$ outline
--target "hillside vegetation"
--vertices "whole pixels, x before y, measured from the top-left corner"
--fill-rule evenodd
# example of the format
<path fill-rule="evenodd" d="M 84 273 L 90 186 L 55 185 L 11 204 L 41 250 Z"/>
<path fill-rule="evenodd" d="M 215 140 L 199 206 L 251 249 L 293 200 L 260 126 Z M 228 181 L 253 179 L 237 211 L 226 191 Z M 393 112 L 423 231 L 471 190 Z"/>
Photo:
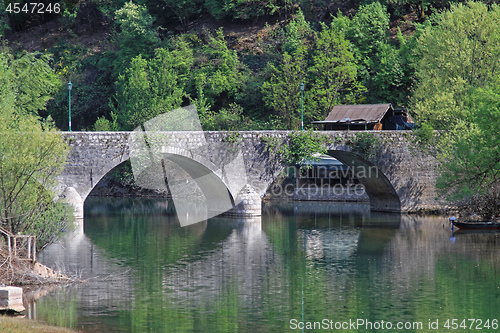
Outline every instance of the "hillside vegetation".
<path fill-rule="evenodd" d="M 428 3 L 398 1 L 357 3 L 353 1 L 244 1 L 238 0 L 132 1 L 67 0 L 61 2 L 60 13 L 47 13 L 40 15 L 22 12 L 16 14 L 5 11 L 10 1 L 5 1 L 2 16 L 4 34 L 13 53 L 38 51 L 51 58 L 49 63 L 59 79 L 59 84 L 51 92 L 52 101 L 39 114 L 44 118 L 50 115 L 61 129 L 68 130 L 68 99 L 67 82 L 72 81 L 72 130 L 130 129 L 162 112 L 193 103 L 197 106 L 205 129 L 297 129 L 300 122 L 300 83 L 305 82 L 304 113 L 306 127 L 313 120 L 323 119 L 334 103 L 365 103 L 390 102 L 397 106 L 407 106 L 411 95 L 415 69 L 415 56 L 412 52 L 416 37 L 416 21 L 423 21 L 430 14 L 449 6 L 450 2 Z"/>

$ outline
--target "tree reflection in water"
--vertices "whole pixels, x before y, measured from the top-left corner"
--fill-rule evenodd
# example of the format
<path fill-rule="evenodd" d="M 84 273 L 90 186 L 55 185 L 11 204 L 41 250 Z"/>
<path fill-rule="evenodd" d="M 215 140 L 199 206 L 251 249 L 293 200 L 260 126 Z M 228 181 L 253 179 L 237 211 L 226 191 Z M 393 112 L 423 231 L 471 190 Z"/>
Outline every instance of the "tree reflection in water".
<path fill-rule="evenodd" d="M 325 318 L 335 320 L 364 319 L 394 321 L 422 321 L 425 325 L 429 319 L 462 318 L 476 318 L 493 319 L 500 304 L 500 234 L 456 234 L 454 243 L 449 241 L 451 234 L 446 217 L 427 217 L 372 213 L 367 205 L 320 203 L 267 204 L 263 208 L 263 218 L 246 221 L 228 218 L 216 218 L 181 229 L 169 204 L 158 200 L 112 199 L 109 205 L 103 199 L 87 204 L 85 228 L 66 238 L 62 244 L 49 247 L 39 257 L 43 263 L 59 265 L 93 278 L 86 284 L 60 289 L 38 300 L 37 318 L 61 325 L 82 328 L 87 331 L 100 330 L 202 332 L 282 332 L 290 329 L 289 322 L 292 318 L 319 321 Z"/>

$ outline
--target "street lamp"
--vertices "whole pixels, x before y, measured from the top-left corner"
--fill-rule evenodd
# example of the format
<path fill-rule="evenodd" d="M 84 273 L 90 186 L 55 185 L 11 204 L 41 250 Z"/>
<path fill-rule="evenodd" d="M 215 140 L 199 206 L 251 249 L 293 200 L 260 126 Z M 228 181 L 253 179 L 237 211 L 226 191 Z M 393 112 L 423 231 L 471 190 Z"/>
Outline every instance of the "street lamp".
<path fill-rule="evenodd" d="M 69 100 L 69 131 L 72 131 L 71 114 L 71 96 L 72 84 L 70 80 L 68 83 Z"/>
<path fill-rule="evenodd" d="M 303 81 L 300 85 L 301 95 L 301 130 L 304 130 L 303 111 L 304 111 L 303 104 L 304 85 Z"/>

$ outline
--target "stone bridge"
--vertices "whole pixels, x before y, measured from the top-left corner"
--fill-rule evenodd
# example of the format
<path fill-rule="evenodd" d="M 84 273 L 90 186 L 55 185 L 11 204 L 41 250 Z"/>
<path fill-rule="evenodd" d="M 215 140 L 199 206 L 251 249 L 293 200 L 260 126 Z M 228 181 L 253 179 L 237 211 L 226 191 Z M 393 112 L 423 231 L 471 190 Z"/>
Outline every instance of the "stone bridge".
<path fill-rule="evenodd" d="M 405 212 L 439 208 L 442 204 L 437 198 L 435 187 L 437 161 L 434 157 L 414 148 L 414 134 L 409 131 L 369 131 L 383 144 L 375 148 L 376 154 L 368 158 L 356 154 L 351 151 L 358 132 L 346 131 L 323 131 L 317 132 L 328 136 L 331 140 L 327 147 L 329 154 L 354 170 L 358 171 L 357 177 L 364 186 L 370 200 L 371 209 L 376 211 Z M 275 137 L 274 141 L 287 145 L 291 132 L 287 131 L 248 131 L 245 132 L 168 132 L 171 142 L 176 142 L 175 148 L 162 147 L 162 152 L 171 165 L 175 165 L 195 179 L 200 177 L 204 179 L 199 185 L 204 194 L 208 190 L 230 196 L 233 203 L 236 195 L 225 177 L 223 159 L 234 158 L 236 153 L 240 153 L 246 173 L 246 180 L 261 199 L 285 168 L 278 162 L 279 158 L 272 150 L 266 148 L 266 138 Z M 77 217 L 83 217 L 83 206 L 86 198 L 99 181 L 114 168 L 131 158 L 130 140 L 134 132 L 63 132 L 62 136 L 71 148 L 66 167 L 58 179 L 57 192 L 66 200 L 74 205 Z M 191 146 L 202 138 L 208 145 L 208 151 L 202 158 L 181 147 Z M 210 149 L 222 143 L 226 144 L 225 149 Z"/>

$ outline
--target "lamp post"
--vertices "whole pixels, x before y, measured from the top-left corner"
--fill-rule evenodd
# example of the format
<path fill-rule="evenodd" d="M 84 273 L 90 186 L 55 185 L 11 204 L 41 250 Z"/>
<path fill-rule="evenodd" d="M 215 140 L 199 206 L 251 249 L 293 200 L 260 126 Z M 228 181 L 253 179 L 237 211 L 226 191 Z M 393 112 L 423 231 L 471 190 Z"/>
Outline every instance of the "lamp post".
<path fill-rule="evenodd" d="M 68 83 L 69 100 L 69 131 L 72 131 L 71 114 L 71 96 L 72 84 L 70 80 Z"/>
<path fill-rule="evenodd" d="M 303 112 L 303 100 L 304 88 L 304 84 L 303 81 L 300 85 L 301 95 L 301 130 L 304 130 Z"/>

